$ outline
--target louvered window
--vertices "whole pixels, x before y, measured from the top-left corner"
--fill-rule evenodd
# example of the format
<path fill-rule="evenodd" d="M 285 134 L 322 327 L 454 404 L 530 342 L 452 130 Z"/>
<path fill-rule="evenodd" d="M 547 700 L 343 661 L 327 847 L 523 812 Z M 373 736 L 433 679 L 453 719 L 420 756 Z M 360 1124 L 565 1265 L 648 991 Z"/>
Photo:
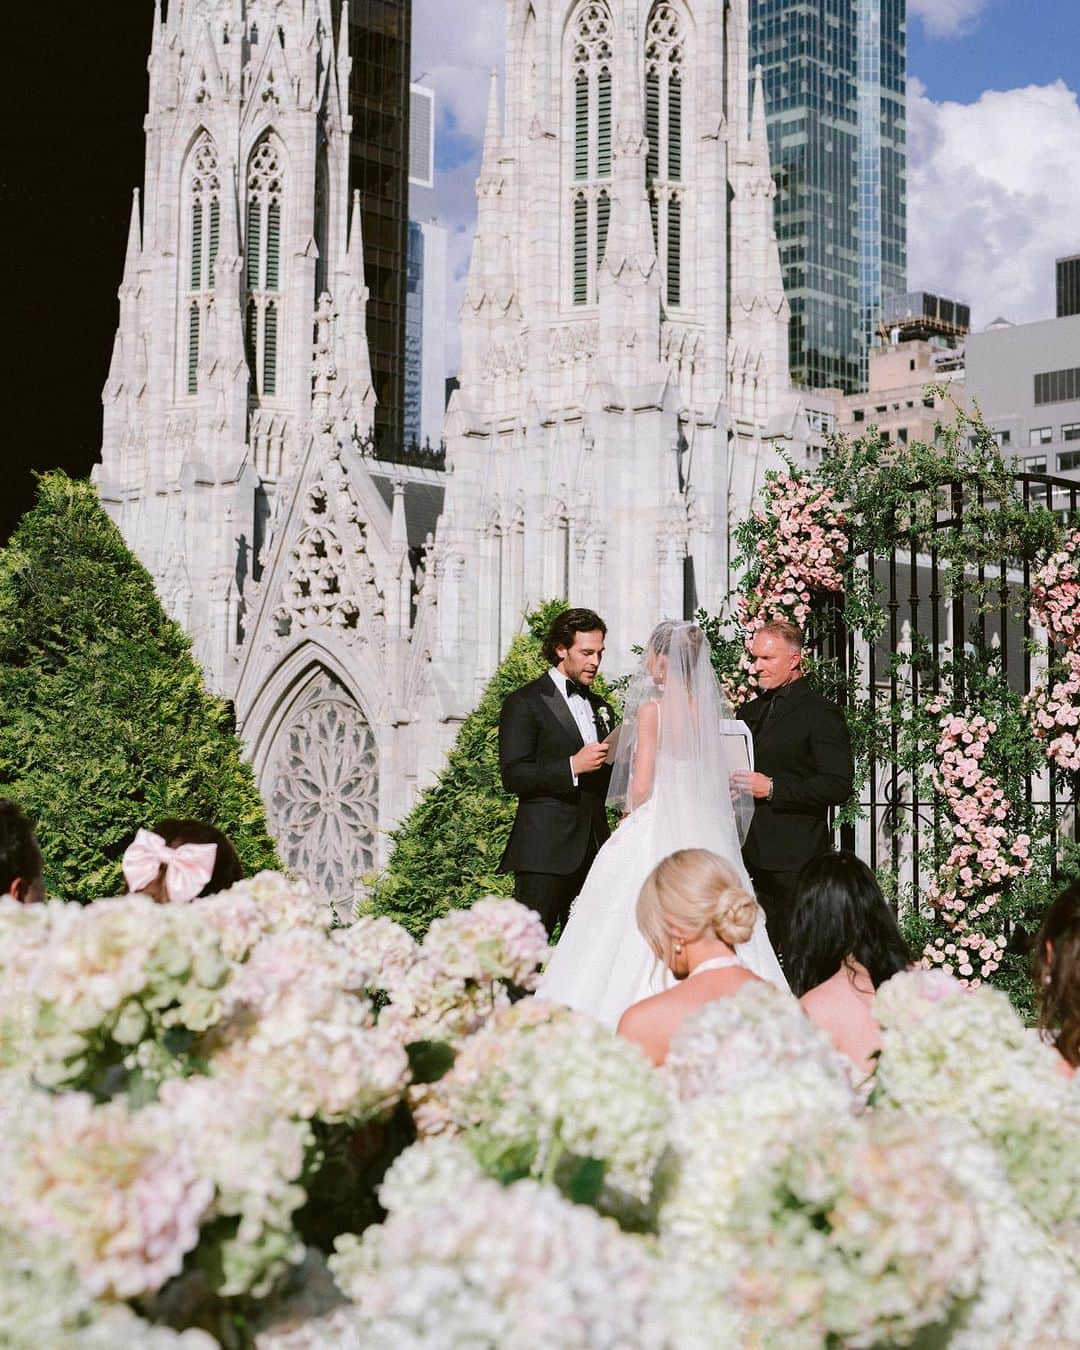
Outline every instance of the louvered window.
<path fill-rule="evenodd" d="M 281 321 L 283 186 L 282 156 L 274 136 L 268 134 L 256 145 L 249 162 L 246 184 L 245 280 L 247 293 L 245 312 L 245 346 L 253 394 L 262 397 L 274 396 L 279 388 L 279 352 L 278 337 Z"/>
<path fill-rule="evenodd" d="M 611 42 L 612 24 L 607 4 L 588 0 L 579 5 L 569 26 L 571 85 L 568 92 L 573 114 L 573 135 L 570 171 L 571 188 L 567 206 L 570 222 L 570 296 L 574 305 L 593 305 L 597 299 L 596 274 L 603 256 L 610 213 L 610 199 L 605 183 L 611 177 L 613 165 L 613 86 Z"/>
<path fill-rule="evenodd" d="M 200 353 L 200 334 L 205 331 L 206 317 L 213 301 L 214 271 L 219 246 L 220 226 L 220 185 L 216 147 L 205 132 L 196 142 L 189 158 L 184 180 L 185 197 L 188 231 L 186 243 L 188 256 L 182 272 L 189 281 L 181 312 L 183 326 L 181 342 L 183 366 L 178 375 L 180 386 L 190 395 L 197 394 Z"/>
<path fill-rule="evenodd" d="M 684 184 L 684 104 L 690 105 L 684 94 L 686 24 L 676 4 L 660 2 L 654 6 L 646 29 L 645 128 L 648 141 L 647 176 L 652 226 L 664 284 L 664 296 L 667 306 L 680 306 L 685 271 L 682 223 L 686 190 Z"/>
<path fill-rule="evenodd" d="M 198 371 L 200 327 L 200 311 L 197 303 L 192 303 L 188 308 L 188 331 L 187 352 L 188 356 L 187 377 L 187 392 L 192 395 L 198 392 Z"/>

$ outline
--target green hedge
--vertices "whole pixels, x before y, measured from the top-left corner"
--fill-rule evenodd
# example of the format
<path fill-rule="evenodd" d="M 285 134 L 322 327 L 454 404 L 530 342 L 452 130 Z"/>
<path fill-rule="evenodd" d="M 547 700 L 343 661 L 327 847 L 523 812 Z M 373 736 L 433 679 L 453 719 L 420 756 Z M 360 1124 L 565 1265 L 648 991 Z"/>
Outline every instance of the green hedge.
<path fill-rule="evenodd" d="M 528 632 L 515 638 L 507 655 L 488 684 L 479 704 L 464 722 L 438 781 L 424 792 L 402 826 L 392 836 L 395 846 L 386 870 L 378 877 L 369 903 L 372 912 L 388 916 L 421 938 L 433 919 L 456 907 L 468 907 L 484 895 L 512 895 L 513 877 L 497 871 L 516 811 L 516 801 L 501 788 L 498 759 L 498 720 L 503 701 L 511 692 L 541 675 L 548 667 L 541 650 L 541 640 L 553 617 L 568 606 L 562 600 L 547 603 L 528 616 Z M 610 692 L 599 678 L 595 689 L 607 697 Z"/>
<path fill-rule="evenodd" d="M 165 615 L 148 573 L 133 556 L 89 485 L 55 472 L 41 478 L 36 506 L 24 517 L 0 558 L 0 794 L 14 797 L 37 823 L 49 893 L 82 902 L 123 889 L 119 857 L 136 830 L 166 816 L 194 817 L 215 825 L 231 837 L 248 872 L 277 862 L 251 769 L 243 762 L 227 704 L 208 695 L 185 633 Z"/>

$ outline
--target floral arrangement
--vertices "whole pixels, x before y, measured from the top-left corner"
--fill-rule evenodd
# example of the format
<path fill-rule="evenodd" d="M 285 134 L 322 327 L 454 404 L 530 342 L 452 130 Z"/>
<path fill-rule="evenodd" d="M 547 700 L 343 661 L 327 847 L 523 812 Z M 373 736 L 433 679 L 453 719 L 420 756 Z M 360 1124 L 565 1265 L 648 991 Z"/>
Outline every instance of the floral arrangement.
<path fill-rule="evenodd" d="M 168 1060 L 217 1018 L 229 969 L 214 932 L 187 906 L 158 906 L 144 895 L 130 895 L 86 906 L 56 905 L 48 907 L 48 942 L 36 955 L 31 995 L 35 1029 L 34 1075 L 43 1086 L 101 1089 L 104 1076 L 115 1066 L 136 1069 L 135 1046 L 147 1046 L 142 1063 L 148 1067 L 151 1058 Z M 9 914 L 2 923 L 5 932 L 13 926 Z"/>
<path fill-rule="evenodd" d="M 773 987 L 752 985 L 688 1018 L 661 1073 L 631 1044 L 578 1014 L 526 996 L 546 946 L 533 916 L 506 900 L 447 916 L 421 944 L 383 918 L 336 928 L 328 905 L 267 874 L 221 896 L 176 909 L 125 896 L 77 910 L 0 908 L 1 1024 L 24 1029 L 4 1042 L 17 1061 L 0 1067 L 0 1193 L 0 1341 L 17 1346 L 209 1347 L 203 1326 L 250 1350 L 417 1343 L 700 1346 L 757 1344 L 870 1346 L 940 1336 L 959 1349 L 1066 1343 L 1077 1321 L 1080 1097 L 1000 994 L 927 969 L 896 976 L 876 996 L 884 1044 L 870 1108 L 830 1043 Z M 32 1075 L 39 1064 L 71 1065 L 40 1013 L 76 1028 L 99 1098 Z M 113 1035 L 126 1018 L 134 1028 L 130 1044 Z"/>
<path fill-rule="evenodd" d="M 941 972 L 914 971 L 898 974 L 884 984 L 875 997 L 873 1011 L 883 1034 L 874 1092 L 875 1104 L 924 1118 L 949 1118 L 965 1122 L 993 1147 L 1021 1205 L 1057 1240 L 1075 1243 L 1080 1234 L 1080 1148 L 1080 1092 L 1059 1071 L 1059 1057 L 1024 1027 L 1004 993 L 988 987 L 969 989 Z"/>
<path fill-rule="evenodd" d="M 632 1224 L 643 1221 L 651 1198 L 654 1179 L 665 1147 L 668 1104 L 663 1083 L 639 1048 L 583 1016 L 533 1000 L 501 1013 L 464 1045 L 451 1071 L 418 1098 L 414 1117 L 422 1135 L 459 1134 L 486 1172 L 502 1180 L 529 1175 L 556 1184 L 577 1197 L 588 1195 L 600 1208 Z"/>
<path fill-rule="evenodd" d="M 390 1027 L 376 1026 L 372 1005 L 363 994 L 352 992 L 353 963 L 347 950 L 314 929 L 273 934 L 256 947 L 246 963 L 237 969 L 224 997 L 223 1015 L 199 1044 L 213 1074 L 247 1079 L 272 1098 L 284 1113 L 299 1119 L 358 1124 L 384 1113 L 401 1098 L 409 1078 L 408 1058 L 401 1040 Z"/>
<path fill-rule="evenodd" d="M 820 1073 L 835 1082 L 846 1093 L 849 1106 L 855 1106 L 855 1071 L 851 1062 L 837 1052 L 823 1032 L 807 1019 L 795 998 L 764 982 L 744 985 L 733 997 L 713 1001 L 687 1019 L 672 1040 L 664 1070 L 676 1096 L 685 1101 L 704 1094 L 737 1092 L 759 1080 L 786 1074 L 811 1059 Z"/>
<path fill-rule="evenodd" d="M 516 903 L 489 896 L 467 909 L 456 909 L 432 922 L 410 965 L 402 962 L 390 993 L 391 1005 L 387 1015 L 396 1023 L 409 1023 L 411 1040 L 445 1041 L 454 1045 L 481 1028 L 490 1017 L 510 1007 L 511 991 L 524 992 L 534 990 L 549 953 L 547 934 L 536 912 Z"/>
<path fill-rule="evenodd" d="M 941 1131 L 929 1130 L 924 1122 L 888 1116 L 859 1120 L 836 1118 L 818 1129 L 799 1133 L 793 1145 L 771 1163 L 747 1174 L 730 1211 L 729 1228 L 734 1264 L 726 1270 L 729 1287 L 755 1342 L 791 1346 L 908 1344 L 926 1329 L 945 1326 L 952 1312 L 975 1293 L 979 1281 L 980 1233 L 973 1205 L 939 1160 Z"/>
<path fill-rule="evenodd" d="M 505 1187 L 485 1178 L 448 1200 L 406 1204 L 377 1229 L 371 1229 L 360 1238 L 342 1237 L 329 1264 L 339 1285 L 357 1303 L 351 1315 L 339 1314 L 335 1324 L 354 1327 L 358 1344 L 496 1346 L 514 1350 L 543 1345 L 590 1350 L 597 1346 L 665 1347 L 670 1344 L 654 1296 L 656 1264 L 643 1243 L 586 1207 L 570 1203 L 549 1187 L 525 1179 Z"/>
<path fill-rule="evenodd" d="M 947 711 L 940 719 L 940 737 L 936 745 L 933 781 L 953 819 L 951 850 L 927 888 L 926 898 L 947 925 L 948 935 L 940 935 L 926 946 L 922 959 L 975 986 L 998 970 L 1007 940 L 1002 932 L 992 937 L 981 931 L 985 918 L 1000 902 L 1010 884 L 1029 873 L 1033 863 L 1030 837 L 1023 833 L 1012 835 L 1006 825 L 1013 805 L 994 776 L 984 767 L 987 750 L 998 730 L 997 723 L 979 713 L 969 716 Z M 944 700 L 931 701 L 929 712 L 942 713 Z"/>
<path fill-rule="evenodd" d="M 752 515 L 758 528 L 747 580 L 738 601 L 738 614 L 743 627 L 751 636 L 767 621 L 784 618 L 804 628 L 816 593 L 843 591 L 848 540 L 844 528 L 845 518 L 838 505 L 834 489 L 802 471 L 792 469 L 784 474 L 768 474 L 760 505 Z"/>
<path fill-rule="evenodd" d="M 19 1143 L 20 1164 L 13 1176 L 12 1210 L 30 1234 L 60 1241 L 90 1296 L 123 1299 L 155 1292 L 181 1270 L 186 1254 L 197 1245 L 200 1227 L 214 1197 L 213 1182 L 199 1174 L 189 1144 L 174 1131 L 168 1113 L 153 1106 L 134 1112 L 121 1100 L 97 1106 L 87 1094 L 67 1093 L 53 1099 L 42 1096 L 34 1123 Z"/>
<path fill-rule="evenodd" d="M 1059 549 L 1034 574 L 1031 587 L 1031 622 L 1045 628 L 1051 645 L 1061 650 L 1056 668 L 1052 664 L 1046 683 L 1033 689 L 1025 701 L 1034 734 L 1047 745 L 1046 753 L 1062 770 L 1080 772 L 1080 529 L 1074 529 Z"/>

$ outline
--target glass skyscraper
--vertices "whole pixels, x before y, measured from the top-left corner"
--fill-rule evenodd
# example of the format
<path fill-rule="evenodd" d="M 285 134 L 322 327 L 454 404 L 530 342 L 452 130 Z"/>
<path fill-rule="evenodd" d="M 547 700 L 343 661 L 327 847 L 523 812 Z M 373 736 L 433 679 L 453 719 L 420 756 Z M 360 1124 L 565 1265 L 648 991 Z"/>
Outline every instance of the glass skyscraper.
<path fill-rule="evenodd" d="M 867 350 L 873 338 L 883 296 L 906 291 L 906 0 L 750 0 L 751 65 L 762 66 L 772 167 L 777 186 L 776 225 L 786 290 L 791 307 L 790 352 L 793 381 L 812 387 L 838 387 L 850 393 L 866 386 Z"/>
<path fill-rule="evenodd" d="M 353 123 L 350 145 L 350 188 L 360 191 L 366 278 L 370 293 L 367 320 L 372 376 L 376 394 L 375 435 L 378 443 L 389 450 L 400 447 L 404 436 L 406 291 L 408 208 L 409 108 L 411 32 L 411 0 L 349 0 L 349 45 L 353 63 L 348 104 Z M 333 0 L 335 26 L 341 13 L 341 0 Z"/>

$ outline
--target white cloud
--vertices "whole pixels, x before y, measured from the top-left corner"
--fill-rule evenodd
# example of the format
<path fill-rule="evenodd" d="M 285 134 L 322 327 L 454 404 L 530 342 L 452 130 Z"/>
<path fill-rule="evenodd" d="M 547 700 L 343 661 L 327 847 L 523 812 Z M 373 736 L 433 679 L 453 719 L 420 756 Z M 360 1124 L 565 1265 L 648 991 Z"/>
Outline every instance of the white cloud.
<path fill-rule="evenodd" d="M 1080 101 L 1061 79 L 1049 85 L 985 92 L 972 104 L 931 101 L 918 81 L 911 80 L 908 92 L 908 285 L 972 303 L 974 327 L 982 327 L 1000 314 L 1016 323 L 1054 317 L 1054 258 L 1080 249 Z"/>
<path fill-rule="evenodd" d="M 413 77 L 423 76 L 423 83 L 435 90 L 437 111 L 437 197 L 440 220 L 448 229 L 448 313 L 451 329 L 447 355 L 449 371 L 457 371 L 459 360 L 459 334 L 457 321 L 472 244 L 476 216 L 475 181 L 479 167 L 491 69 L 496 67 L 501 77 L 504 60 L 506 0 L 413 0 Z"/>
<path fill-rule="evenodd" d="M 908 0 L 908 15 L 919 18 L 930 37 L 953 37 L 969 30 L 987 7 L 990 0 Z"/>

